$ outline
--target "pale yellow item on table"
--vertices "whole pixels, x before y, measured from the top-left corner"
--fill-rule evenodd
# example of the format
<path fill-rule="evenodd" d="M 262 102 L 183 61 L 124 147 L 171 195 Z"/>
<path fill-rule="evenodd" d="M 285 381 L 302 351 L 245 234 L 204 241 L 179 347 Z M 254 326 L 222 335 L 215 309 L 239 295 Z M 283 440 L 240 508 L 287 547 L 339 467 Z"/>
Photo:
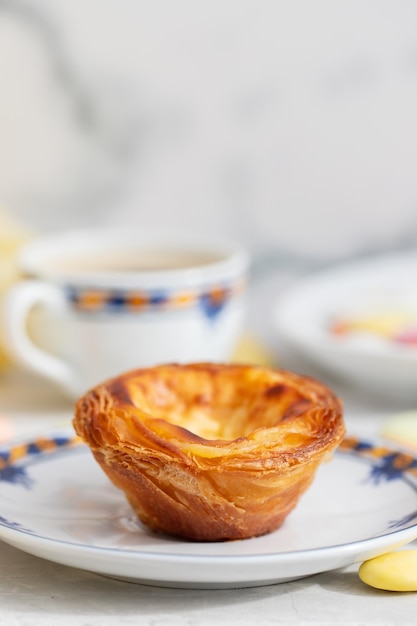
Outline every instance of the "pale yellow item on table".
<path fill-rule="evenodd" d="M 240 339 L 231 360 L 236 363 L 259 365 L 269 367 L 277 366 L 272 356 L 262 342 L 249 334 L 244 334 Z"/>
<path fill-rule="evenodd" d="M 417 550 L 408 549 L 396 552 L 391 552 L 363 562 L 359 569 L 359 578 L 366 584 L 372 587 L 388 591 L 400 591 L 404 592 L 417 591 Z"/>
<path fill-rule="evenodd" d="M 6 291 L 18 278 L 17 255 L 21 247 L 31 236 L 30 230 L 16 220 L 4 209 L 0 206 L 0 302 Z M 5 366 L 9 362 L 0 344 L 0 368 Z"/>
<path fill-rule="evenodd" d="M 417 409 L 406 411 L 390 416 L 384 423 L 381 430 L 381 434 L 382 436 L 402 445 L 415 449 L 417 449 Z"/>

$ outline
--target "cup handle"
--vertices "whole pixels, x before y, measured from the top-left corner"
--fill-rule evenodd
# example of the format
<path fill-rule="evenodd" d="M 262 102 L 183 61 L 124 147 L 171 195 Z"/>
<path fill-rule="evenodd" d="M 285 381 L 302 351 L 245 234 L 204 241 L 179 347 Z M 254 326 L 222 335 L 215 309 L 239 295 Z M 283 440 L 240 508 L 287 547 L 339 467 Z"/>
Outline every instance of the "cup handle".
<path fill-rule="evenodd" d="M 78 387 L 74 370 L 65 361 L 39 348 L 30 338 L 27 331 L 27 322 L 30 311 L 37 305 L 44 305 L 57 312 L 65 310 L 66 304 L 65 297 L 59 289 L 42 281 L 32 280 L 27 280 L 13 286 L 5 296 L 2 305 L 2 340 L 5 348 L 11 358 L 27 368 L 56 382 L 72 395 L 77 392 Z"/>

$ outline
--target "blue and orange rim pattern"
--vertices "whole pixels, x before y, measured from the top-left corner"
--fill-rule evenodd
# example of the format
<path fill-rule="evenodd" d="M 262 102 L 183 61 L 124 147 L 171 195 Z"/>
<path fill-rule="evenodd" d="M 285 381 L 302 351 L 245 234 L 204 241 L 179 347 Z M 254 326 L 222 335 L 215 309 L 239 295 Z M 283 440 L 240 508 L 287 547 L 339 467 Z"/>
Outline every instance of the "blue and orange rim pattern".
<path fill-rule="evenodd" d="M 188 309 L 195 307 L 202 309 L 208 317 L 215 317 L 231 299 L 240 295 L 245 291 L 246 281 L 241 278 L 234 283 L 225 285 L 217 285 L 202 291 L 189 290 L 171 291 L 166 289 L 152 290 L 82 288 L 71 286 L 66 287 L 68 299 L 76 311 L 84 313 L 115 312 L 125 312 L 136 313 L 148 311 L 159 311 Z"/>
<path fill-rule="evenodd" d="M 336 452 L 363 457 L 371 462 L 371 469 L 369 478 L 374 484 L 378 484 L 382 481 L 388 481 L 409 478 L 417 482 L 417 458 L 409 452 L 394 450 L 382 444 L 371 443 L 355 437 L 346 436 Z M 0 450 L 0 481 L 19 484 L 30 488 L 31 481 L 27 474 L 25 465 L 31 457 L 40 457 L 45 454 L 56 452 L 61 449 L 71 448 L 85 445 L 79 437 L 74 434 L 70 434 L 48 438 L 39 438 L 29 442 L 16 445 L 4 450 Z"/>
<path fill-rule="evenodd" d="M 16 484 L 20 484 L 26 487 L 30 487 L 31 481 L 26 471 L 25 467 L 21 462 L 26 461 L 31 457 L 39 457 L 44 454 L 58 451 L 59 449 L 73 447 L 81 444 L 82 442 L 78 436 L 72 434 L 67 436 L 58 436 L 51 438 L 39 438 L 35 440 L 15 445 L 7 450 L 4 451 L 0 450 L 0 481 Z"/>
<path fill-rule="evenodd" d="M 417 458 L 410 452 L 394 450 L 384 445 L 375 445 L 352 436 L 344 438 L 338 449 L 340 452 L 353 453 L 358 456 L 367 458 L 375 462 L 373 465 L 370 478 L 376 483 L 382 480 L 393 480 L 403 477 L 407 475 L 417 479 Z"/>

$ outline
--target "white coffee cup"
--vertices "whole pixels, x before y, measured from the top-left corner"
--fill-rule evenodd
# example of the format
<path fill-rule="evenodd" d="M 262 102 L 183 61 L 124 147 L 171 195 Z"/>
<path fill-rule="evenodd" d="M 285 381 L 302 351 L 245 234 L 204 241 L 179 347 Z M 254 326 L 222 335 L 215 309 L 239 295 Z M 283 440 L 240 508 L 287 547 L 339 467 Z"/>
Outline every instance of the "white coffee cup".
<path fill-rule="evenodd" d="M 3 342 L 11 357 L 20 364 L 57 383 L 74 398 L 93 385 L 129 369 L 167 362 L 222 361 L 230 359 L 243 325 L 245 281 L 248 267 L 248 256 L 239 244 L 186 235 L 138 232 L 126 230 L 93 230 L 53 235 L 33 241 L 23 249 L 19 261 L 20 268 L 26 278 L 14 286 L 5 296 L 2 308 L 2 326 Z"/>

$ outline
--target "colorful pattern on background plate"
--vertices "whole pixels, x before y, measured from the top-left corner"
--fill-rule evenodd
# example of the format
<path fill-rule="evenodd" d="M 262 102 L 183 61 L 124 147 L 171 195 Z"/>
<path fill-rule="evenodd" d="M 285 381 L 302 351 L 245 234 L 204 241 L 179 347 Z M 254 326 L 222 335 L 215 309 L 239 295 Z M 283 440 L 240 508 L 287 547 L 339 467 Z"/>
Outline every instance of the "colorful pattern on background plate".
<path fill-rule="evenodd" d="M 417 347 L 417 315 L 404 313 L 391 313 L 389 314 L 374 314 L 342 319 L 333 322 L 330 328 L 332 334 L 336 336 L 346 336 L 356 334 L 377 336 L 388 341 L 407 346 Z"/>
<path fill-rule="evenodd" d="M 165 310 L 174 310 L 197 307 L 210 319 L 215 318 L 232 298 L 242 293 L 245 287 L 245 281 L 241 279 L 230 285 L 220 285 L 200 292 L 191 290 L 171 292 L 167 290 L 154 290 L 149 292 L 137 290 L 112 290 L 88 288 L 84 289 L 68 287 L 67 291 L 69 300 L 77 311 L 85 313 L 110 312 L 137 312 Z"/>

